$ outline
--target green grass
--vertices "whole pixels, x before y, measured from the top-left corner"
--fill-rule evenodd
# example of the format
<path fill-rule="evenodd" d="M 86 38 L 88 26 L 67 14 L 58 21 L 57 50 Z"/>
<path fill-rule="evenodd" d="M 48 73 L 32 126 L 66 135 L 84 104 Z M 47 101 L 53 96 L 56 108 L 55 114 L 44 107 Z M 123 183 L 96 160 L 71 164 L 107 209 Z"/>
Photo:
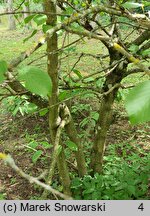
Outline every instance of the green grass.
<path fill-rule="evenodd" d="M 9 64 L 12 59 L 17 57 L 23 51 L 31 49 L 35 45 L 38 40 L 38 35 L 35 36 L 24 43 L 23 41 L 26 36 L 27 38 L 30 34 L 30 32 L 26 32 L 25 35 L 21 30 L 13 31 L 8 31 L 6 27 L 0 26 L 0 35 L 1 39 L 0 50 L 0 59 L 6 60 Z M 83 39 L 80 43 L 72 45 L 75 49 L 74 52 L 65 50 L 67 51 L 61 56 L 63 57 L 69 53 L 69 57 L 64 58 L 62 61 L 62 65 L 60 69 L 60 72 L 68 72 L 77 61 L 81 53 L 88 53 L 96 55 L 97 54 L 102 54 L 102 55 L 107 53 L 107 50 L 99 43 L 94 40 Z M 92 57 L 89 57 L 83 56 L 75 68 L 85 75 L 86 74 L 92 73 L 97 71 L 100 70 L 101 66 L 99 62 L 99 60 L 97 60 Z M 27 64 L 43 55 L 46 51 L 46 45 L 43 46 L 31 56 L 20 64 L 22 66 Z M 41 67 L 46 70 L 46 58 L 41 58 L 43 59 L 39 59 L 33 63 L 33 65 Z M 69 42 L 67 38 L 65 45 L 72 42 L 79 38 L 79 37 L 70 35 L 69 38 Z M 62 35 L 59 39 L 59 48 L 61 48 L 62 47 L 63 39 Z M 103 63 L 108 66 L 108 59 Z"/>

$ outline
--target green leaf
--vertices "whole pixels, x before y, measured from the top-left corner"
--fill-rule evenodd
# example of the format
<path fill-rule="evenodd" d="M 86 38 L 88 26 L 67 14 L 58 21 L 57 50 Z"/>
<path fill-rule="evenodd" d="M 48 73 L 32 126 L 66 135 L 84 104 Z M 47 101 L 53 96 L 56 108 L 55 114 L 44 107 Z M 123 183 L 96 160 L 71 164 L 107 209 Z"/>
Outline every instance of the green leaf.
<path fill-rule="evenodd" d="M 132 89 L 126 99 L 126 107 L 131 123 L 134 124 L 146 122 L 150 121 L 150 80 L 143 82 L 138 85 Z"/>
<path fill-rule="evenodd" d="M 43 108 L 43 109 L 39 111 L 40 116 L 44 116 L 48 113 L 49 109 L 47 108 Z"/>
<path fill-rule="evenodd" d="M 78 177 L 77 177 L 73 179 L 71 185 L 72 190 L 73 189 L 77 189 L 81 187 L 82 185 L 82 180 Z"/>
<path fill-rule="evenodd" d="M 97 121 L 99 117 L 99 113 L 95 112 L 91 112 L 91 117 L 96 121 Z"/>
<path fill-rule="evenodd" d="M 24 111 L 23 107 L 19 107 L 19 109 L 18 109 L 20 112 L 23 117 L 24 115 Z"/>
<path fill-rule="evenodd" d="M 141 53 L 143 57 L 148 56 L 150 56 L 150 49 L 147 49 L 141 52 Z"/>
<path fill-rule="evenodd" d="M 0 193 L 0 200 L 6 200 L 6 194 L 4 193 Z"/>
<path fill-rule="evenodd" d="M 50 29 L 53 27 L 50 25 L 43 24 L 42 27 L 43 32 L 45 33 Z"/>
<path fill-rule="evenodd" d="M 34 93 L 41 96 L 46 97 L 51 95 L 52 87 L 52 83 L 50 78 L 48 74 L 42 70 L 37 67 L 29 66 L 27 66 L 19 70 L 19 76 L 18 78 L 19 80 L 24 82 L 25 88 Z"/>
<path fill-rule="evenodd" d="M 0 84 L 3 83 L 4 80 L 6 79 L 4 75 L 7 71 L 7 63 L 5 61 L 1 60 L 0 63 Z"/>
<path fill-rule="evenodd" d="M 74 69 L 72 70 L 81 80 L 82 77 L 81 72 L 78 70 Z"/>
<path fill-rule="evenodd" d="M 35 141 L 31 141 L 28 145 L 30 147 L 34 149 L 36 149 L 36 148 L 39 144 Z"/>
<path fill-rule="evenodd" d="M 83 195 L 88 194 L 90 194 L 94 192 L 95 191 L 95 187 L 91 187 L 83 191 Z"/>
<path fill-rule="evenodd" d="M 128 190 L 131 195 L 134 194 L 132 195 L 136 195 L 136 187 L 132 185 L 128 185 Z"/>
<path fill-rule="evenodd" d="M 150 2 L 146 1 L 144 1 L 142 2 L 145 7 L 146 7 L 150 6 Z"/>
<path fill-rule="evenodd" d="M 25 24 L 29 23 L 33 18 L 35 15 L 29 15 L 31 16 L 27 16 L 24 20 Z"/>
<path fill-rule="evenodd" d="M 58 147 L 58 156 L 60 154 L 62 150 L 62 146 L 60 144 Z"/>
<path fill-rule="evenodd" d="M 71 27 L 72 30 L 77 30 L 81 32 L 83 32 L 83 27 L 77 23 L 72 23 L 70 27 Z"/>
<path fill-rule="evenodd" d="M 130 51 L 134 54 L 139 50 L 139 46 L 138 46 L 134 44 L 132 44 L 129 48 Z"/>
<path fill-rule="evenodd" d="M 43 150 L 39 150 L 35 152 L 32 157 L 32 162 L 35 163 L 36 163 L 38 159 L 39 159 L 43 152 L 41 151 Z"/>
<path fill-rule="evenodd" d="M 29 103 L 26 109 L 26 112 L 29 113 L 33 113 L 37 110 L 37 106 L 33 103 Z"/>
<path fill-rule="evenodd" d="M 84 82 L 88 83 L 89 82 L 93 82 L 95 79 L 93 77 L 89 77 L 87 78 L 86 79 L 85 77 Z"/>
<path fill-rule="evenodd" d="M 65 53 L 70 52 L 75 52 L 77 48 L 75 47 L 77 46 L 71 46 L 65 49 L 64 50 Z"/>
<path fill-rule="evenodd" d="M 53 145 L 48 143 L 47 141 L 42 141 L 44 142 L 39 142 L 45 147 L 43 148 L 48 149 L 53 147 Z"/>
<path fill-rule="evenodd" d="M 125 7 L 123 8 L 130 9 L 141 7 L 144 6 L 142 4 L 133 2 L 127 2 L 123 4 L 121 4 Z"/>
<path fill-rule="evenodd" d="M 69 97 L 70 97 L 70 91 L 68 95 L 68 91 L 64 90 L 65 91 L 60 92 L 59 97 L 60 102 L 61 101 Z"/>
<path fill-rule="evenodd" d="M 73 97 L 78 95 L 82 92 L 81 91 L 80 89 L 75 89 L 77 90 L 72 90 L 74 91 L 70 90 L 72 91 L 65 90 L 61 92 L 60 92 L 59 96 L 59 100 L 62 101 L 70 97 Z"/>
<path fill-rule="evenodd" d="M 35 31 L 34 29 L 30 36 L 26 37 L 23 41 L 24 43 L 34 36 L 37 32 L 36 28 Z"/>
<path fill-rule="evenodd" d="M 68 147 L 69 148 L 73 151 L 77 151 L 78 149 L 77 145 L 73 142 L 69 140 L 70 141 L 66 141 L 66 144 Z"/>
<path fill-rule="evenodd" d="M 38 25 L 37 26 L 41 25 L 45 23 L 47 19 L 47 16 L 45 15 L 39 15 L 41 14 L 37 15 L 33 18 L 34 22 Z"/>

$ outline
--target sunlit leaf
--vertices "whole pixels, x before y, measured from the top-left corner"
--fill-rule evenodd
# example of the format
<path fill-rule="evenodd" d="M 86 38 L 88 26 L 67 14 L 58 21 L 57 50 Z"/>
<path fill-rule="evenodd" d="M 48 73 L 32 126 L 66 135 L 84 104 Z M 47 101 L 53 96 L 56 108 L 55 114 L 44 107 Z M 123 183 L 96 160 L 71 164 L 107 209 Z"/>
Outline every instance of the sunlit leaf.
<path fill-rule="evenodd" d="M 34 93 L 41 96 L 46 97 L 51 95 L 52 87 L 52 83 L 50 78 L 48 74 L 42 70 L 36 67 L 31 66 L 27 66 L 19 70 L 19 80 L 24 82 L 25 88 Z"/>
<path fill-rule="evenodd" d="M 38 14 L 40 15 L 36 15 L 33 19 L 34 21 L 38 26 L 44 24 L 46 21 L 47 17 L 48 16 L 44 15 Z"/>
<path fill-rule="evenodd" d="M 135 124 L 140 123 L 142 123 L 150 121 L 150 80 L 143 82 L 138 85 L 132 89 L 126 99 L 126 107 L 131 123 Z"/>

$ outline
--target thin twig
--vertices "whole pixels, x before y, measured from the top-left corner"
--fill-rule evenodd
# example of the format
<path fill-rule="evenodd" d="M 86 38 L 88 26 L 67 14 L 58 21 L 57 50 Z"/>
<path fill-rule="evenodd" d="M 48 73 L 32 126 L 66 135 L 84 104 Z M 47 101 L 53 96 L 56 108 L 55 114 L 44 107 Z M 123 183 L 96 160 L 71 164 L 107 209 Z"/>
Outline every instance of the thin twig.
<path fill-rule="evenodd" d="M 21 14 L 35 14 L 36 15 L 37 14 L 50 15 L 65 16 L 70 17 L 70 15 L 68 14 L 54 13 L 48 13 L 47 11 L 47 13 L 43 11 L 9 11 L 11 12 L 6 12 L 0 13 L 0 16 L 9 15 L 13 14 L 11 15 Z"/>
<path fill-rule="evenodd" d="M 23 0 L 15 10 L 14 8 L 14 12 L 16 12 L 19 8 L 20 10 L 20 7 L 24 4 L 26 0 Z"/>
<path fill-rule="evenodd" d="M 4 160 L 4 162 L 8 165 L 17 173 L 22 177 L 29 181 L 30 183 L 34 183 L 40 186 L 54 194 L 57 195 L 62 198 L 66 200 L 72 200 L 73 198 L 58 191 L 59 190 L 54 189 L 50 186 L 40 181 L 36 178 L 27 174 L 20 169 L 15 163 L 14 159 L 9 155 L 6 155 L 2 153 L 0 153 L 0 158 Z"/>

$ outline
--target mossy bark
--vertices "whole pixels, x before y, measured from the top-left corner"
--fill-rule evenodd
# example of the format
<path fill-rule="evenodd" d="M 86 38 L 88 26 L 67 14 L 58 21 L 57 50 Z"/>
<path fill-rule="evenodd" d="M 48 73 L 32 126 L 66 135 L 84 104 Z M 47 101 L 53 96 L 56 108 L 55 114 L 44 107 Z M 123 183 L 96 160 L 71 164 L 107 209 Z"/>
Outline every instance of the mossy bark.
<path fill-rule="evenodd" d="M 49 99 L 49 108 L 50 106 L 49 113 L 49 120 L 50 134 L 53 145 L 55 140 L 57 129 L 57 122 L 59 113 L 58 112 L 58 106 L 56 105 L 58 102 L 58 54 L 56 51 L 58 48 L 58 42 L 57 33 L 54 33 L 52 36 L 47 38 L 47 70 L 50 77 L 52 81 L 52 94 L 50 98 Z M 57 164 L 58 166 L 59 176 L 61 180 L 63 187 L 63 189 L 65 194 L 69 195 L 71 194 L 70 189 L 70 181 L 68 169 L 66 164 L 64 152 L 62 147 L 62 150 L 59 155 L 58 158 Z M 57 21 L 56 10 L 56 5 L 55 1 L 49 0 L 44 0 L 44 6 L 45 12 L 46 12 L 50 13 L 47 16 L 47 25 L 54 26 L 55 26 Z"/>
<path fill-rule="evenodd" d="M 112 108 L 119 86 L 112 91 L 108 94 L 104 95 L 101 102 L 99 112 L 99 118 L 96 127 L 96 133 L 94 142 L 91 153 L 91 163 L 92 173 L 102 173 L 103 158 L 106 146 L 106 139 L 109 128 L 111 124 L 112 116 Z M 118 65 L 114 71 L 107 76 L 103 88 L 103 93 L 107 92 L 110 89 L 115 85 L 121 82 L 126 73 L 127 68 L 127 64 L 125 63 L 123 64 L 118 64 Z M 118 53 L 112 48 L 109 49 L 110 59 L 110 65 L 114 63 L 115 62 L 119 61 L 122 56 Z"/>
<path fill-rule="evenodd" d="M 92 149 L 91 167 L 93 171 L 93 173 L 100 173 L 102 172 L 103 158 L 105 150 L 105 146 L 107 134 L 109 128 L 111 123 L 112 115 L 112 106 L 114 101 L 115 95 L 113 91 L 112 93 L 111 93 L 103 98 L 101 104 L 101 106 L 99 112 L 99 117 L 100 115 L 97 125 L 97 131 L 96 129 L 97 134 L 95 138 L 94 143 Z"/>
<path fill-rule="evenodd" d="M 79 137 L 78 138 L 78 134 L 73 121 L 72 117 L 71 116 L 71 121 L 65 126 L 66 132 L 70 139 L 72 141 L 76 144 L 78 148 L 77 152 L 75 152 L 75 155 L 77 163 L 78 173 L 80 177 L 83 177 L 86 173 L 87 175 L 87 170 L 86 165 L 85 158 L 83 150 L 83 146 Z"/>

